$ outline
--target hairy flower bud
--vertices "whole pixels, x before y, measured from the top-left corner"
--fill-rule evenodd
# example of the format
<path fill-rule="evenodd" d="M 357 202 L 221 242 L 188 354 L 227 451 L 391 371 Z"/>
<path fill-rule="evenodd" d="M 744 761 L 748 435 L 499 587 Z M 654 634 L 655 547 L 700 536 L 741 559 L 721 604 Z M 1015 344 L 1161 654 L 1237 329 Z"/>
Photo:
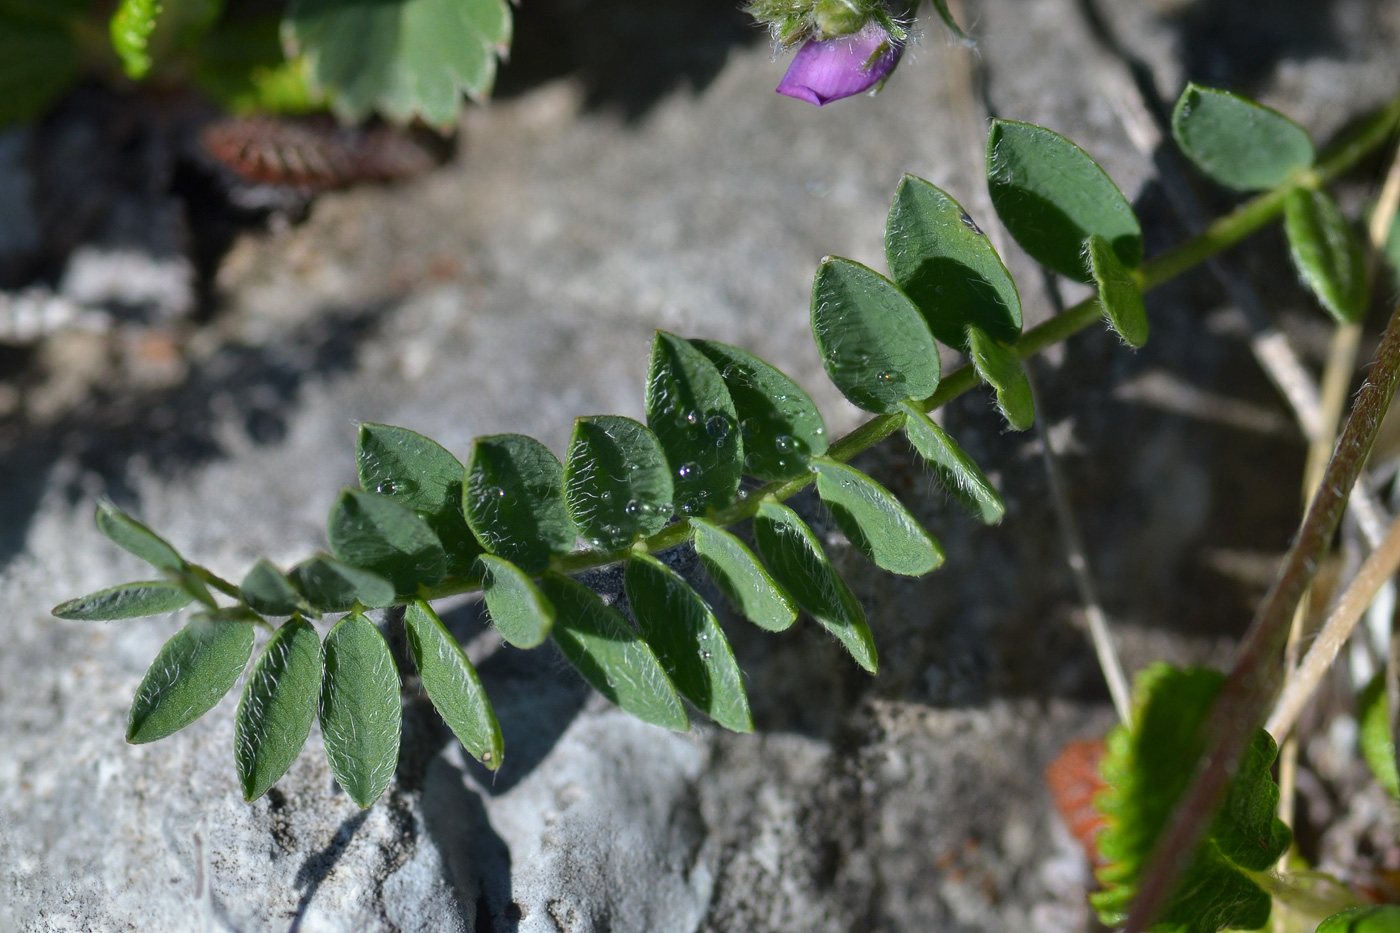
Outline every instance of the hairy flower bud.
<path fill-rule="evenodd" d="M 866 91 L 885 80 L 899 61 L 902 48 L 879 22 L 871 19 L 858 33 L 841 38 L 808 40 L 797 53 L 777 90 L 780 94 L 808 101 L 818 106 Z"/>
<path fill-rule="evenodd" d="M 829 39 L 848 36 L 857 32 L 864 26 L 869 18 L 866 12 L 860 9 L 854 0 L 820 0 L 812 14 L 821 39 Z"/>

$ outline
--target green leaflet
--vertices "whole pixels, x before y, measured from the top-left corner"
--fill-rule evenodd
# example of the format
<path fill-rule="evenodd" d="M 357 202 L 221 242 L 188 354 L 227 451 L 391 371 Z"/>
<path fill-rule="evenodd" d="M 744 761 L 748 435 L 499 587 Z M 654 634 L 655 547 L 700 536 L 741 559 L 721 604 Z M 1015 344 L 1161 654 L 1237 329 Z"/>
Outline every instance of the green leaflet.
<path fill-rule="evenodd" d="M 357 602 L 367 607 L 381 607 L 390 604 L 396 595 L 393 585 L 381 576 L 341 562 L 324 555 L 317 555 L 291 569 L 289 577 L 296 588 L 317 612 L 339 612 L 351 609 Z"/>
<path fill-rule="evenodd" d="M 746 545 L 739 539 L 722 528 L 697 518 L 691 518 L 696 552 L 709 577 L 745 617 L 760 627 L 773 632 L 784 631 L 796 621 L 797 609 L 792 599 L 772 578 Z"/>
<path fill-rule="evenodd" d="M 824 454 L 828 445 L 825 423 L 810 396 L 788 376 L 755 356 L 735 347 L 712 341 L 694 339 L 690 342 L 716 365 L 734 403 L 741 430 L 745 472 L 764 481 L 786 480 L 805 474 L 809 457 Z"/>
<path fill-rule="evenodd" d="M 969 357 L 979 376 L 994 389 L 997 404 L 1009 426 L 1015 430 L 1025 430 L 1033 425 L 1035 417 L 1034 399 L 1023 365 L 1013 350 L 988 334 L 971 326 L 967 333 Z"/>
<path fill-rule="evenodd" d="M 264 559 L 258 561 L 244 578 L 239 588 L 240 596 L 252 609 L 265 616 L 287 616 L 297 611 L 301 604 L 300 597 L 291 580 L 268 561 Z"/>
<path fill-rule="evenodd" d="M 753 723 L 740 671 L 728 642 L 711 608 L 680 576 L 650 555 L 632 554 L 626 564 L 625 585 L 629 606 L 647 644 L 651 647 L 678 690 L 716 723 L 735 732 L 753 732 Z"/>
<path fill-rule="evenodd" d="M 1333 318 L 1340 322 L 1360 322 L 1366 314 L 1368 297 L 1365 256 L 1359 239 L 1334 200 L 1325 191 L 1296 188 L 1288 194 L 1284 204 L 1285 229 L 1293 262 L 1303 281 Z"/>
<path fill-rule="evenodd" d="M 1363 690 L 1358 698 L 1358 709 L 1360 724 L 1359 738 L 1362 757 L 1381 786 L 1394 798 L 1400 799 L 1400 770 L 1397 766 L 1397 752 L 1387 706 L 1384 671 L 1375 677 Z"/>
<path fill-rule="evenodd" d="M 1000 522 L 1005 512 L 1005 507 L 1000 496 L 972 458 L 922 410 L 906 402 L 901 406 L 906 416 L 904 431 L 911 444 L 923 460 L 934 472 L 945 489 L 973 515 L 985 524 L 993 525 Z"/>
<path fill-rule="evenodd" d="M 849 260 L 827 257 L 819 267 L 811 294 L 811 328 L 827 373 L 846 398 L 864 410 L 879 413 L 894 411 L 907 398 L 923 399 L 933 394 L 940 380 L 940 363 L 937 347 L 926 321 L 906 296 L 888 280 L 864 266 Z"/>
<path fill-rule="evenodd" d="M 596 593 L 572 579 L 550 572 L 541 579 L 541 589 L 558 611 L 552 637 L 566 658 L 598 692 L 625 711 L 647 722 L 675 731 L 687 731 L 689 723 L 685 711 L 663 668 L 652 651 L 616 610 L 606 605 Z"/>
<path fill-rule="evenodd" d="M 499 769 L 503 759 L 503 741 L 499 724 L 478 674 L 459 645 L 429 605 L 420 599 L 405 607 L 405 624 L 409 646 L 426 692 L 441 716 L 468 752 L 490 770 Z"/>
<path fill-rule="evenodd" d="M 754 531 L 759 550 L 774 578 L 796 601 L 798 605 L 835 636 L 864 669 L 874 675 L 878 666 L 876 650 L 862 607 L 827 559 L 816 537 L 791 508 L 769 500 L 763 503 L 754 521 Z"/>
<path fill-rule="evenodd" d="M 1243 191 L 1262 190 L 1282 184 L 1296 173 L 1312 165 L 1315 157 L 1313 143 L 1305 130 L 1283 115 L 1246 98 L 1226 91 L 1193 84 L 1188 85 L 1177 102 L 1172 117 L 1172 135 L 1186 155 L 1209 177 L 1224 186 Z"/>
<path fill-rule="evenodd" d="M 654 534 L 664 526 L 671 515 L 673 488 L 670 470 L 658 439 L 650 430 L 634 420 L 619 416 L 601 415 L 576 419 L 564 471 L 564 492 L 567 511 L 584 536 L 599 548 L 611 552 L 628 547 L 638 538 Z"/>
<path fill-rule="evenodd" d="M 120 547 L 137 557 L 163 570 L 182 571 L 186 568 L 186 562 L 171 545 L 144 525 L 106 500 L 98 503 L 96 515 L 96 524 L 100 531 Z"/>
<path fill-rule="evenodd" d="M 1327 919 L 1317 927 L 1315 933 L 1400 933 L 1400 907 L 1388 905 L 1380 906 L 1363 906 L 1349 908 Z"/>
<path fill-rule="evenodd" d="M 1100 304 L 1104 314 L 1115 331 L 1132 347 L 1139 348 L 1145 345 L 1150 331 L 1141 289 L 1136 280 L 1124 265 L 1108 241 L 1097 233 L 1089 237 L 1085 250 L 1098 291 Z"/>
<path fill-rule="evenodd" d="M 743 446 L 735 406 L 715 364 L 686 340 L 658 330 L 653 343 L 646 397 L 647 425 L 656 434 L 672 470 L 675 508 L 683 514 L 704 514 L 730 505 L 737 493 L 743 468 Z"/>
<path fill-rule="evenodd" d="M 111 41 L 126 74 L 129 78 L 140 79 L 149 72 L 152 62 L 147 46 L 151 35 L 155 31 L 157 17 L 163 12 L 160 0 L 121 0 L 111 20 L 109 29 Z"/>
<path fill-rule="evenodd" d="M 63 619 L 89 621 L 118 620 L 173 612 L 189 604 L 195 597 L 179 583 L 167 581 L 141 581 L 110 587 L 61 604 L 52 609 L 52 614 Z"/>
<path fill-rule="evenodd" d="M 360 428 L 357 446 L 358 477 L 363 490 L 384 495 L 419 513 L 437 537 L 447 554 L 446 574 L 459 577 L 468 575 L 481 548 L 469 527 L 463 512 L 464 467 L 452 454 L 432 440 L 407 429 L 377 424 L 363 424 Z"/>
<path fill-rule="evenodd" d="M 556 615 L 554 607 L 527 575 L 508 561 L 489 555 L 484 555 L 479 559 L 483 570 L 483 586 L 484 598 L 492 621 L 504 640 L 513 646 L 526 649 L 536 647 L 547 639 L 553 626 Z"/>
<path fill-rule="evenodd" d="M 943 549 L 891 493 L 873 479 L 845 464 L 822 458 L 813 461 L 818 493 L 851 544 L 875 564 L 888 572 L 909 576 L 922 576 L 939 567 L 944 561 Z"/>
<path fill-rule="evenodd" d="M 0 6 L 0 126 L 32 120 L 39 115 L 78 78 L 80 71 L 78 47 L 59 10 L 41 8 L 30 10 Z"/>
<path fill-rule="evenodd" d="M 407 123 L 416 117 L 441 128 L 454 124 L 460 110 L 462 93 L 478 101 L 489 96 L 496 75 L 496 57 L 508 48 L 511 37 L 511 15 L 504 0 L 399 0 L 389 3 L 347 3 L 342 0 L 293 0 L 286 16 L 285 34 L 297 53 L 307 57 L 314 83 L 330 95 L 333 109 L 343 121 L 356 124 L 375 111 L 394 122 Z"/>
<path fill-rule="evenodd" d="M 215 620 L 201 614 L 192 620 L 166 643 L 148 669 L 139 686 L 129 713 L 126 740 L 134 744 L 147 743 L 166 737 L 192 723 L 218 703 L 231 688 L 245 668 L 252 651 L 255 629 L 251 622 Z"/>
<path fill-rule="evenodd" d="M 347 614 L 326 636 L 324 647 L 325 666 L 320 699 L 319 718 L 332 774 L 351 798 L 363 809 L 371 805 L 386 791 L 397 766 L 401 732 L 400 678 L 387 644 L 377 628 L 359 612 Z"/>
<path fill-rule="evenodd" d="M 1130 204 L 1104 170 L 1083 150 L 1066 138 L 1046 128 L 1024 123 L 996 120 L 992 125 L 988 140 L 987 163 L 989 190 L 994 208 L 1007 229 L 1032 258 L 1060 274 L 1085 283 L 1092 282 L 1092 271 L 1084 252 L 1085 241 L 1096 234 L 1106 240 L 1124 267 L 1135 268 L 1143 259 L 1142 231 Z"/>
<path fill-rule="evenodd" d="M 1110 733 L 1101 772 L 1109 787 L 1095 801 L 1108 823 L 1096 840 L 1105 865 L 1096 873 L 1104 889 L 1090 899 L 1106 926 L 1122 923 L 1136 893 L 1137 881 L 1156 842 L 1195 775 L 1197 763 L 1205 749 L 1205 728 L 1214 700 L 1225 680 L 1223 674 L 1203 669 L 1179 670 L 1157 663 L 1140 674 L 1136 683 L 1131 728 L 1122 725 Z M 1289 830 L 1275 817 L 1279 792 L 1269 773 L 1277 748 L 1268 733 L 1258 728 L 1208 833 L 1179 880 L 1175 892 L 1153 929 L 1178 933 L 1213 933 L 1224 928 L 1257 929 L 1269 920 L 1271 899 L 1243 870 L 1254 872 L 1270 869 L 1290 844 Z"/>
<path fill-rule="evenodd" d="M 275 632 L 256 663 L 243 691 L 235 721 L 235 760 L 245 799 L 251 801 L 263 795 L 286 771 L 300 753 L 316 716 L 321 687 L 322 667 L 321 642 L 315 630 L 300 617 L 293 617 Z"/>
<path fill-rule="evenodd" d="M 470 527 L 487 550 L 533 574 L 545 570 L 552 556 L 565 554 L 572 549 L 577 531 L 566 509 L 563 497 L 563 466 L 543 444 L 525 435 L 507 434 L 475 439 L 467 468 L 465 510 Z"/>
<path fill-rule="evenodd" d="M 442 545 L 427 523 L 409 508 L 384 496 L 351 489 L 342 492 L 332 509 L 328 521 L 328 535 L 332 551 L 339 560 L 352 566 L 368 570 L 388 580 L 398 594 L 413 594 L 420 585 L 430 585 L 441 580 L 445 573 L 447 558 Z"/>
<path fill-rule="evenodd" d="M 1022 317 L 1020 297 L 1007 269 L 986 236 L 961 206 L 943 191 L 924 180 L 906 174 L 899 185 L 887 221 L 885 247 L 892 278 L 924 315 L 935 338 L 952 347 L 967 351 L 967 328 L 976 327 L 1007 343 L 1014 343 L 1021 333 Z"/>

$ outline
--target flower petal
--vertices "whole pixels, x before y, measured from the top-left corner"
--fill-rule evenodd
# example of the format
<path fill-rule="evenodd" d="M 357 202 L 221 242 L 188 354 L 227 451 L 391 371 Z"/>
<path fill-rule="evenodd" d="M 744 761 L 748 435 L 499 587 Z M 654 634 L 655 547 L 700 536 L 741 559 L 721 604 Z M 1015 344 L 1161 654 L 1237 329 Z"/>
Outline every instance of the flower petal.
<path fill-rule="evenodd" d="M 797 53 L 777 89 L 778 93 L 820 105 L 864 92 L 885 79 L 898 62 L 902 49 L 893 42 L 888 32 L 874 20 L 852 36 L 837 39 L 808 41 Z"/>

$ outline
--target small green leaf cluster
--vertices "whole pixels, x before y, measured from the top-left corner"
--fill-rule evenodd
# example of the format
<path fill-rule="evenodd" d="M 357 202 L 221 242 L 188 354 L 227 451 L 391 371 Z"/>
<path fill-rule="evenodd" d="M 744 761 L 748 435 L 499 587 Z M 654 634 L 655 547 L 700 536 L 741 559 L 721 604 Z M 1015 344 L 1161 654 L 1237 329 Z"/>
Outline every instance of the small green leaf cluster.
<path fill-rule="evenodd" d="M 509 50 L 513 22 L 507 0 L 401 0 L 391 3 L 366 3 L 355 0 L 289 0 L 283 5 L 243 7 L 220 0 L 120 0 L 115 6 L 84 0 L 5 0 L 0 3 L 0 52 L 7 64 L 0 74 L 0 125 L 34 118 L 86 71 L 133 80 L 190 82 L 234 112 L 302 112 L 327 106 L 349 123 L 377 114 L 396 123 L 420 119 L 439 128 L 453 125 L 465 95 L 475 100 L 490 96 L 499 58 Z M 108 43 L 95 42 L 104 15 Z"/>

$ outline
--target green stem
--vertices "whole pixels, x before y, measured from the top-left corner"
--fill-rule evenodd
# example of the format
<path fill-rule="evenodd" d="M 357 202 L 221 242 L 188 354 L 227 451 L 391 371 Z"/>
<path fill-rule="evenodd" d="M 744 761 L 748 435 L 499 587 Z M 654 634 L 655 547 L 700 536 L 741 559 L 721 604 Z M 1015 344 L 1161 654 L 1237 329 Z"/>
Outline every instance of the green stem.
<path fill-rule="evenodd" d="M 1282 213 L 1284 198 L 1297 183 L 1296 179 L 1253 198 L 1182 243 L 1136 270 L 1144 292 L 1157 288 L 1232 247 L 1277 219 Z M 1335 179 L 1388 140 L 1400 124 L 1400 96 L 1320 156 L 1308 179 L 1322 185 Z M 1102 318 L 1097 297 L 1082 301 L 1026 332 L 1012 348 L 1023 360 L 1082 331 Z M 833 443 L 826 456 L 845 463 L 903 427 L 903 413 L 876 416 Z M 716 524 L 729 525 L 752 517 L 764 499 L 786 499 L 814 481 L 812 473 L 791 480 L 768 483 L 711 517 Z M 978 377 L 970 365 L 964 365 L 944 378 L 933 395 L 917 403 L 925 412 L 935 410 L 978 386 Z M 552 568 L 565 574 L 603 567 L 623 559 L 628 552 L 581 551 L 557 559 Z M 639 543 L 648 552 L 657 552 L 687 542 L 694 534 L 687 519 L 670 525 Z M 477 591 L 482 586 L 480 576 L 448 579 L 432 587 L 421 587 L 418 596 L 428 600 Z"/>

